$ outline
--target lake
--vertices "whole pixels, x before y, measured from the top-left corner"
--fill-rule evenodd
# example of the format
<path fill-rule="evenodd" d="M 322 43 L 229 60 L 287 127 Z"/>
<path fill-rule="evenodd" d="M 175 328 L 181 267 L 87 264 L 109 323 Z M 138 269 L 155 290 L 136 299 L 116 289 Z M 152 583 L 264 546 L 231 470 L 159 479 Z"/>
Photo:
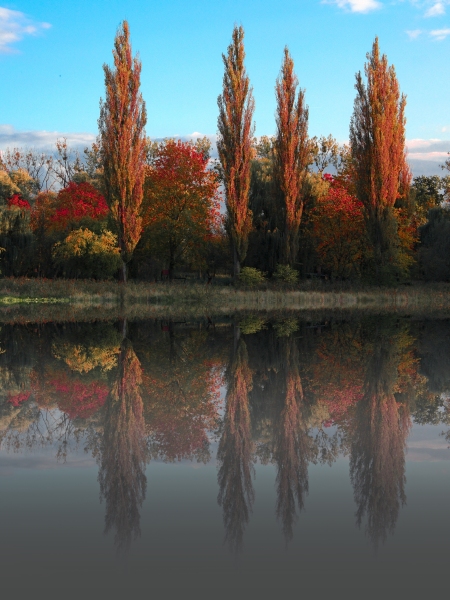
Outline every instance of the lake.
<path fill-rule="evenodd" d="M 380 597 L 388 591 L 397 597 L 426 596 L 446 588 L 449 556 L 450 446 L 450 320 L 394 315 L 292 314 L 277 316 L 246 314 L 199 320 L 135 320 L 3 325 L 0 332 L 0 568 L 2 589 L 23 597 L 33 594 L 96 595 L 100 597 L 177 597 L 193 593 L 202 597 L 288 597 L 323 598 L 345 591 L 362 598 Z"/>

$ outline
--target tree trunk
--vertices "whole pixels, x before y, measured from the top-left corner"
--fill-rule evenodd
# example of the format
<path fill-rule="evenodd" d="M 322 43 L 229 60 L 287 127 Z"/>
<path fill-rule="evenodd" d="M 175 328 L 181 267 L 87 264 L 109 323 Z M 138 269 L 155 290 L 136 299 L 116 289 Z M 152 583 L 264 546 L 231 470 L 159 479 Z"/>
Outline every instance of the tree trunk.
<path fill-rule="evenodd" d="M 127 265 L 122 259 L 122 266 L 120 276 L 121 274 L 121 279 L 120 279 L 123 283 L 127 283 Z"/>
<path fill-rule="evenodd" d="M 239 278 L 240 270 L 240 262 L 238 256 L 237 250 L 235 244 L 233 244 L 233 259 L 234 263 L 233 270 L 233 277 L 236 282 Z"/>

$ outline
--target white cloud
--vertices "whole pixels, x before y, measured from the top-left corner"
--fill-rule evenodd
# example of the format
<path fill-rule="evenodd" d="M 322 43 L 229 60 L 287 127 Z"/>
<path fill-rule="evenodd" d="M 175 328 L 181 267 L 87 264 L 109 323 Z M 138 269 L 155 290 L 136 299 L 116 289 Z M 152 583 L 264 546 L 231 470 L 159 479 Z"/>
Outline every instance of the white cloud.
<path fill-rule="evenodd" d="M 415 30 L 407 30 L 406 32 L 410 39 L 412 40 L 416 39 L 421 35 L 422 31 L 423 30 L 417 29 Z"/>
<path fill-rule="evenodd" d="M 425 13 L 424 17 L 432 17 L 441 15 L 445 14 L 445 3 L 443 2 L 435 2 Z"/>
<path fill-rule="evenodd" d="M 351 12 L 366 13 L 378 9 L 383 5 L 377 0 L 323 0 L 323 3 L 335 4 L 339 7 L 350 11 Z"/>
<path fill-rule="evenodd" d="M 57 139 L 63 137 L 67 138 L 68 144 L 72 147 L 81 149 L 92 144 L 96 140 L 96 135 L 92 133 L 72 133 L 53 131 L 32 130 L 24 131 L 17 130 L 10 125 L 0 125 L 0 150 L 5 150 L 6 148 L 23 147 L 30 147 L 38 149 L 50 150 L 54 150 Z"/>
<path fill-rule="evenodd" d="M 0 7 L 0 53 L 9 53 L 13 52 L 12 44 L 16 43 L 23 39 L 26 35 L 36 35 L 41 31 L 51 27 L 50 23 L 40 22 L 32 22 L 24 13 L 2 7 Z"/>
<path fill-rule="evenodd" d="M 450 35 L 450 28 L 442 28 L 444 29 L 439 29 L 430 31 L 430 34 L 435 40 L 440 41 L 444 40 L 446 37 Z"/>

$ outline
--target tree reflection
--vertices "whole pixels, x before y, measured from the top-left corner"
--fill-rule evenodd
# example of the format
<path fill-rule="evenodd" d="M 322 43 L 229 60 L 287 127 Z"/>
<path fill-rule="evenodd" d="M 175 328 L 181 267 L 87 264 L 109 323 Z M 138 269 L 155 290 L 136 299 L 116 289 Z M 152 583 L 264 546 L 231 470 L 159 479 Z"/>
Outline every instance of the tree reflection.
<path fill-rule="evenodd" d="M 283 374 L 284 384 L 280 381 L 282 386 L 279 401 L 279 413 L 275 425 L 274 448 L 274 457 L 277 464 L 277 498 L 276 513 L 282 524 L 283 533 L 287 544 L 293 538 L 293 527 L 297 519 L 297 505 L 300 512 L 304 507 L 304 499 L 308 491 L 308 462 L 313 459 L 312 440 L 308 434 L 308 428 L 302 415 L 304 408 L 304 397 L 301 379 L 299 371 L 299 358 L 295 341 L 292 337 L 283 340 L 283 355 L 285 368 Z"/>
<path fill-rule="evenodd" d="M 244 531 L 248 522 L 254 499 L 254 491 L 252 483 L 252 455 L 253 447 L 251 436 L 249 401 L 248 394 L 252 387 L 252 373 L 248 365 L 248 355 L 245 343 L 242 339 L 236 339 L 234 351 L 227 374 L 228 384 L 224 422 L 217 457 L 220 464 L 218 475 L 219 490 L 218 501 L 223 510 L 223 515 L 225 530 L 225 540 L 233 552 L 237 554 L 242 548 Z"/>
<path fill-rule="evenodd" d="M 400 509 L 406 502 L 405 487 L 405 458 L 406 440 L 410 427 L 409 411 L 407 405 L 398 403 L 394 394 L 397 390 L 399 366 L 408 344 L 408 338 L 401 334 L 396 335 L 380 327 L 376 332 L 371 354 L 367 366 L 364 397 L 356 406 L 353 421 L 350 427 L 350 474 L 357 506 L 356 517 L 358 527 L 367 518 L 366 531 L 375 548 L 385 541 L 388 534 L 393 534 Z"/>
<path fill-rule="evenodd" d="M 142 377 L 141 365 L 129 340 L 125 338 L 122 342 L 118 359 L 118 368 L 105 407 L 104 429 L 100 447 L 100 466 L 98 479 L 100 484 L 100 493 L 106 504 L 105 525 L 105 534 L 112 529 L 116 530 L 115 541 L 118 550 L 126 550 L 134 539 L 140 535 L 140 509 L 144 500 L 147 482 L 145 473 L 146 451 L 145 425 L 143 415 L 143 404 L 140 392 Z"/>

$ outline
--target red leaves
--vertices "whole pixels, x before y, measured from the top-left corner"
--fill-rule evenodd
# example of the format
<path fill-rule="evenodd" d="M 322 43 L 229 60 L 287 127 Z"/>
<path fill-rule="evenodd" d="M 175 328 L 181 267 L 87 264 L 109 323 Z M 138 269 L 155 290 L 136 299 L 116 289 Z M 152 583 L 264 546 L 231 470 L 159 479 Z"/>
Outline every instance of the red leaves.
<path fill-rule="evenodd" d="M 108 213 L 108 207 L 104 198 L 92 185 L 86 182 L 78 184 L 71 182 L 68 186 L 59 192 L 56 201 L 56 209 L 50 219 L 55 229 L 64 230 L 68 229 L 71 224 L 78 223 L 81 219 L 86 218 L 94 220 L 100 220 L 106 217 Z"/>
<path fill-rule="evenodd" d="M 72 182 L 66 187 L 59 191 L 57 195 L 50 192 L 39 194 L 31 213 L 31 225 L 34 231 L 41 227 L 44 231 L 55 231 L 66 232 L 80 227 L 80 221 L 88 219 L 94 221 L 100 221 L 106 217 L 109 209 L 104 198 L 91 184 L 84 182 L 79 184 Z"/>
<path fill-rule="evenodd" d="M 12 197 L 7 200 L 7 204 L 9 208 L 13 206 L 19 207 L 20 208 L 24 210 L 28 210 L 32 209 L 28 201 L 24 200 L 19 194 L 14 194 Z"/>
<path fill-rule="evenodd" d="M 8 396 L 7 401 L 15 407 L 17 407 L 24 402 L 26 402 L 29 398 L 31 394 L 31 391 L 27 391 L 25 392 L 21 392 L 17 394 L 8 394 Z"/>

